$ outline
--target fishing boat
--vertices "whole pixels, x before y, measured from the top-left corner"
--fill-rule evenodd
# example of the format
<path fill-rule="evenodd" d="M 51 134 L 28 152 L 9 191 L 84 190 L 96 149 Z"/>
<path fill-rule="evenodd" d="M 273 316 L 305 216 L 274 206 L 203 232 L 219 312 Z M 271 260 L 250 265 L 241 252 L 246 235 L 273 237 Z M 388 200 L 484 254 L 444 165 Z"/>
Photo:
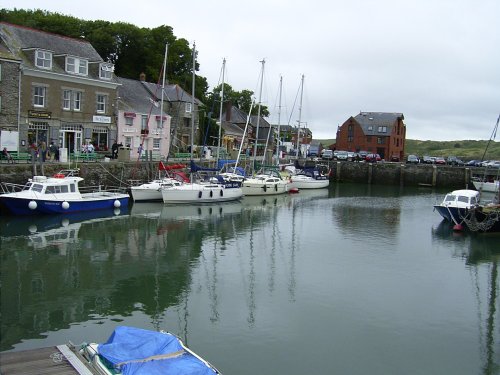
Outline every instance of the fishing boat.
<path fill-rule="evenodd" d="M 456 225 L 462 224 L 464 219 L 467 215 L 469 210 L 479 204 L 480 194 L 478 191 L 469 189 L 462 189 L 460 190 L 456 190 L 446 194 L 443 200 L 440 204 L 434 205 L 434 209 L 438 211 L 442 218 L 455 224 Z"/>
<path fill-rule="evenodd" d="M 158 170 L 159 176 L 150 182 L 130 187 L 130 193 L 134 202 L 153 202 L 157 201 L 159 202 L 163 201 L 161 189 L 163 187 L 168 187 L 179 186 L 190 181 L 187 176 L 179 170 L 186 167 L 182 164 L 165 165 L 160 161 Z"/>
<path fill-rule="evenodd" d="M 95 343 L 83 344 L 79 351 L 96 373 L 107 375 L 134 375 L 167 374 L 175 375 L 194 374 L 200 375 L 221 374 L 216 368 L 191 350 L 174 334 L 163 331 L 159 332 L 124 326 L 117 326 L 107 342 L 100 344 Z"/>
<path fill-rule="evenodd" d="M 121 192 L 109 190 L 102 190 L 98 187 L 88 192 L 80 192 L 79 183 L 84 180 L 82 177 L 78 176 L 78 170 L 63 170 L 50 177 L 44 176 L 35 176 L 29 180 L 20 191 L 7 192 L 0 195 L 0 203 L 10 214 L 19 215 L 54 214 L 64 214 L 95 210 L 119 208 L 127 206 L 129 201 L 129 195 Z M 10 191 L 14 186 L 3 183 L 3 191 Z"/>

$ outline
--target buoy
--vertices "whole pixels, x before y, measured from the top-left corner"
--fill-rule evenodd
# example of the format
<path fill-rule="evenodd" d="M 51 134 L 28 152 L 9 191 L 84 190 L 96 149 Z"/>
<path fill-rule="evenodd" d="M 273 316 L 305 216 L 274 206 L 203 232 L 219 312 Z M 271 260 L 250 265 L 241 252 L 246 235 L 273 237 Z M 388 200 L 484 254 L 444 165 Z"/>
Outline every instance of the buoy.
<path fill-rule="evenodd" d="M 213 197 L 213 192 L 211 189 L 210 193 L 210 197 Z"/>
<path fill-rule="evenodd" d="M 276 193 L 278 190 L 278 186 L 279 185 L 275 184 L 275 189 Z"/>
<path fill-rule="evenodd" d="M 223 197 L 223 190 L 220 190 L 220 196 Z"/>
<path fill-rule="evenodd" d="M 265 184 L 263 187 L 264 192 L 267 192 L 267 187 Z"/>
<path fill-rule="evenodd" d="M 62 202 L 62 208 L 65 210 L 67 210 L 70 206 L 68 202 L 67 201 L 63 201 L 65 202 Z"/>
<path fill-rule="evenodd" d="M 453 230 L 456 231 L 460 232 L 463 231 L 463 226 L 460 224 L 456 224 L 453 226 Z"/>
<path fill-rule="evenodd" d="M 115 216 L 118 216 L 120 213 L 120 208 L 114 208 L 114 211 L 113 212 Z"/>
<path fill-rule="evenodd" d="M 199 191 L 198 197 L 201 198 L 202 198 L 202 191 Z"/>
<path fill-rule="evenodd" d="M 31 210 L 35 210 L 37 208 L 37 204 L 36 201 L 30 201 L 28 205 L 28 206 Z"/>
<path fill-rule="evenodd" d="M 115 200 L 114 202 L 114 206 L 115 208 L 119 208 L 121 206 L 121 202 L 119 200 Z"/>

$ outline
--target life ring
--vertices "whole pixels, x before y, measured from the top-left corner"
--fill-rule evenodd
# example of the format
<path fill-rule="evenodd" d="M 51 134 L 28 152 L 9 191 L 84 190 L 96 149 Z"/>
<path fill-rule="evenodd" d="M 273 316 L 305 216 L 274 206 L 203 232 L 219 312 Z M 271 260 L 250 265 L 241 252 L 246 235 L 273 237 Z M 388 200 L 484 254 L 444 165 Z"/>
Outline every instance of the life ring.
<path fill-rule="evenodd" d="M 65 178 L 65 175 L 60 173 L 57 173 L 52 176 L 55 178 Z"/>

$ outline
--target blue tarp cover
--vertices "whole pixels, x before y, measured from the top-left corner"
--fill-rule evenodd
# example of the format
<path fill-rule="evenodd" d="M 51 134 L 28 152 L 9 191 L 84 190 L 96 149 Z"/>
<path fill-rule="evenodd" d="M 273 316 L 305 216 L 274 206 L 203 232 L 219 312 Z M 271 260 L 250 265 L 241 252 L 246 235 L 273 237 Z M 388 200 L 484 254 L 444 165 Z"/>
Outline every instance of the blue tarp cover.
<path fill-rule="evenodd" d="M 105 344 L 98 344 L 98 350 L 99 354 L 115 366 L 118 366 L 123 374 L 128 375 L 192 374 L 194 375 L 217 374 L 214 370 L 194 356 L 187 352 L 181 355 L 162 359 L 154 359 L 143 361 L 142 360 L 155 356 L 167 355 L 173 353 L 184 350 L 177 337 L 170 334 L 123 326 L 118 326 Z M 120 367 L 118 364 L 123 363 Z"/>

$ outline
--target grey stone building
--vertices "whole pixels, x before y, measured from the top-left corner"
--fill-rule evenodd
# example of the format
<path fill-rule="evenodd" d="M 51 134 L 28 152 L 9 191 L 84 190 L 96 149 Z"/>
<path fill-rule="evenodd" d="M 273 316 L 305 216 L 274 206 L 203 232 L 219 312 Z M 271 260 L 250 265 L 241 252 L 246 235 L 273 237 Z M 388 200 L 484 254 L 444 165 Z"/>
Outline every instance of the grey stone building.
<path fill-rule="evenodd" d="M 110 143 L 116 136 L 115 108 L 118 83 L 114 75 L 114 66 L 104 61 L 90 43 L 84 40 L 71 38 L 21 26 L 0 22 L 0 47 L 12 54 L 15 60 L 21 60 L 19 128 L 19 140 L 21 152 L 23 145 L 42 142 L 54 142 L 69 152 L 80 150 L 84 144 L 92 142 L 97 150 L 110 148 Z M 2 95 L 14 95 L 6 92 Z"/>
<path fill-rule="evenodd" d="M 0 45 L 0 149 L 6 148 L 10 151 L 18 151 L 18 137 L 20 100 L 19 89 L 20 91 L 21 73 L 20 67 L 21 65 L 21 60 L 15 58 L 5 47 Z"/>

